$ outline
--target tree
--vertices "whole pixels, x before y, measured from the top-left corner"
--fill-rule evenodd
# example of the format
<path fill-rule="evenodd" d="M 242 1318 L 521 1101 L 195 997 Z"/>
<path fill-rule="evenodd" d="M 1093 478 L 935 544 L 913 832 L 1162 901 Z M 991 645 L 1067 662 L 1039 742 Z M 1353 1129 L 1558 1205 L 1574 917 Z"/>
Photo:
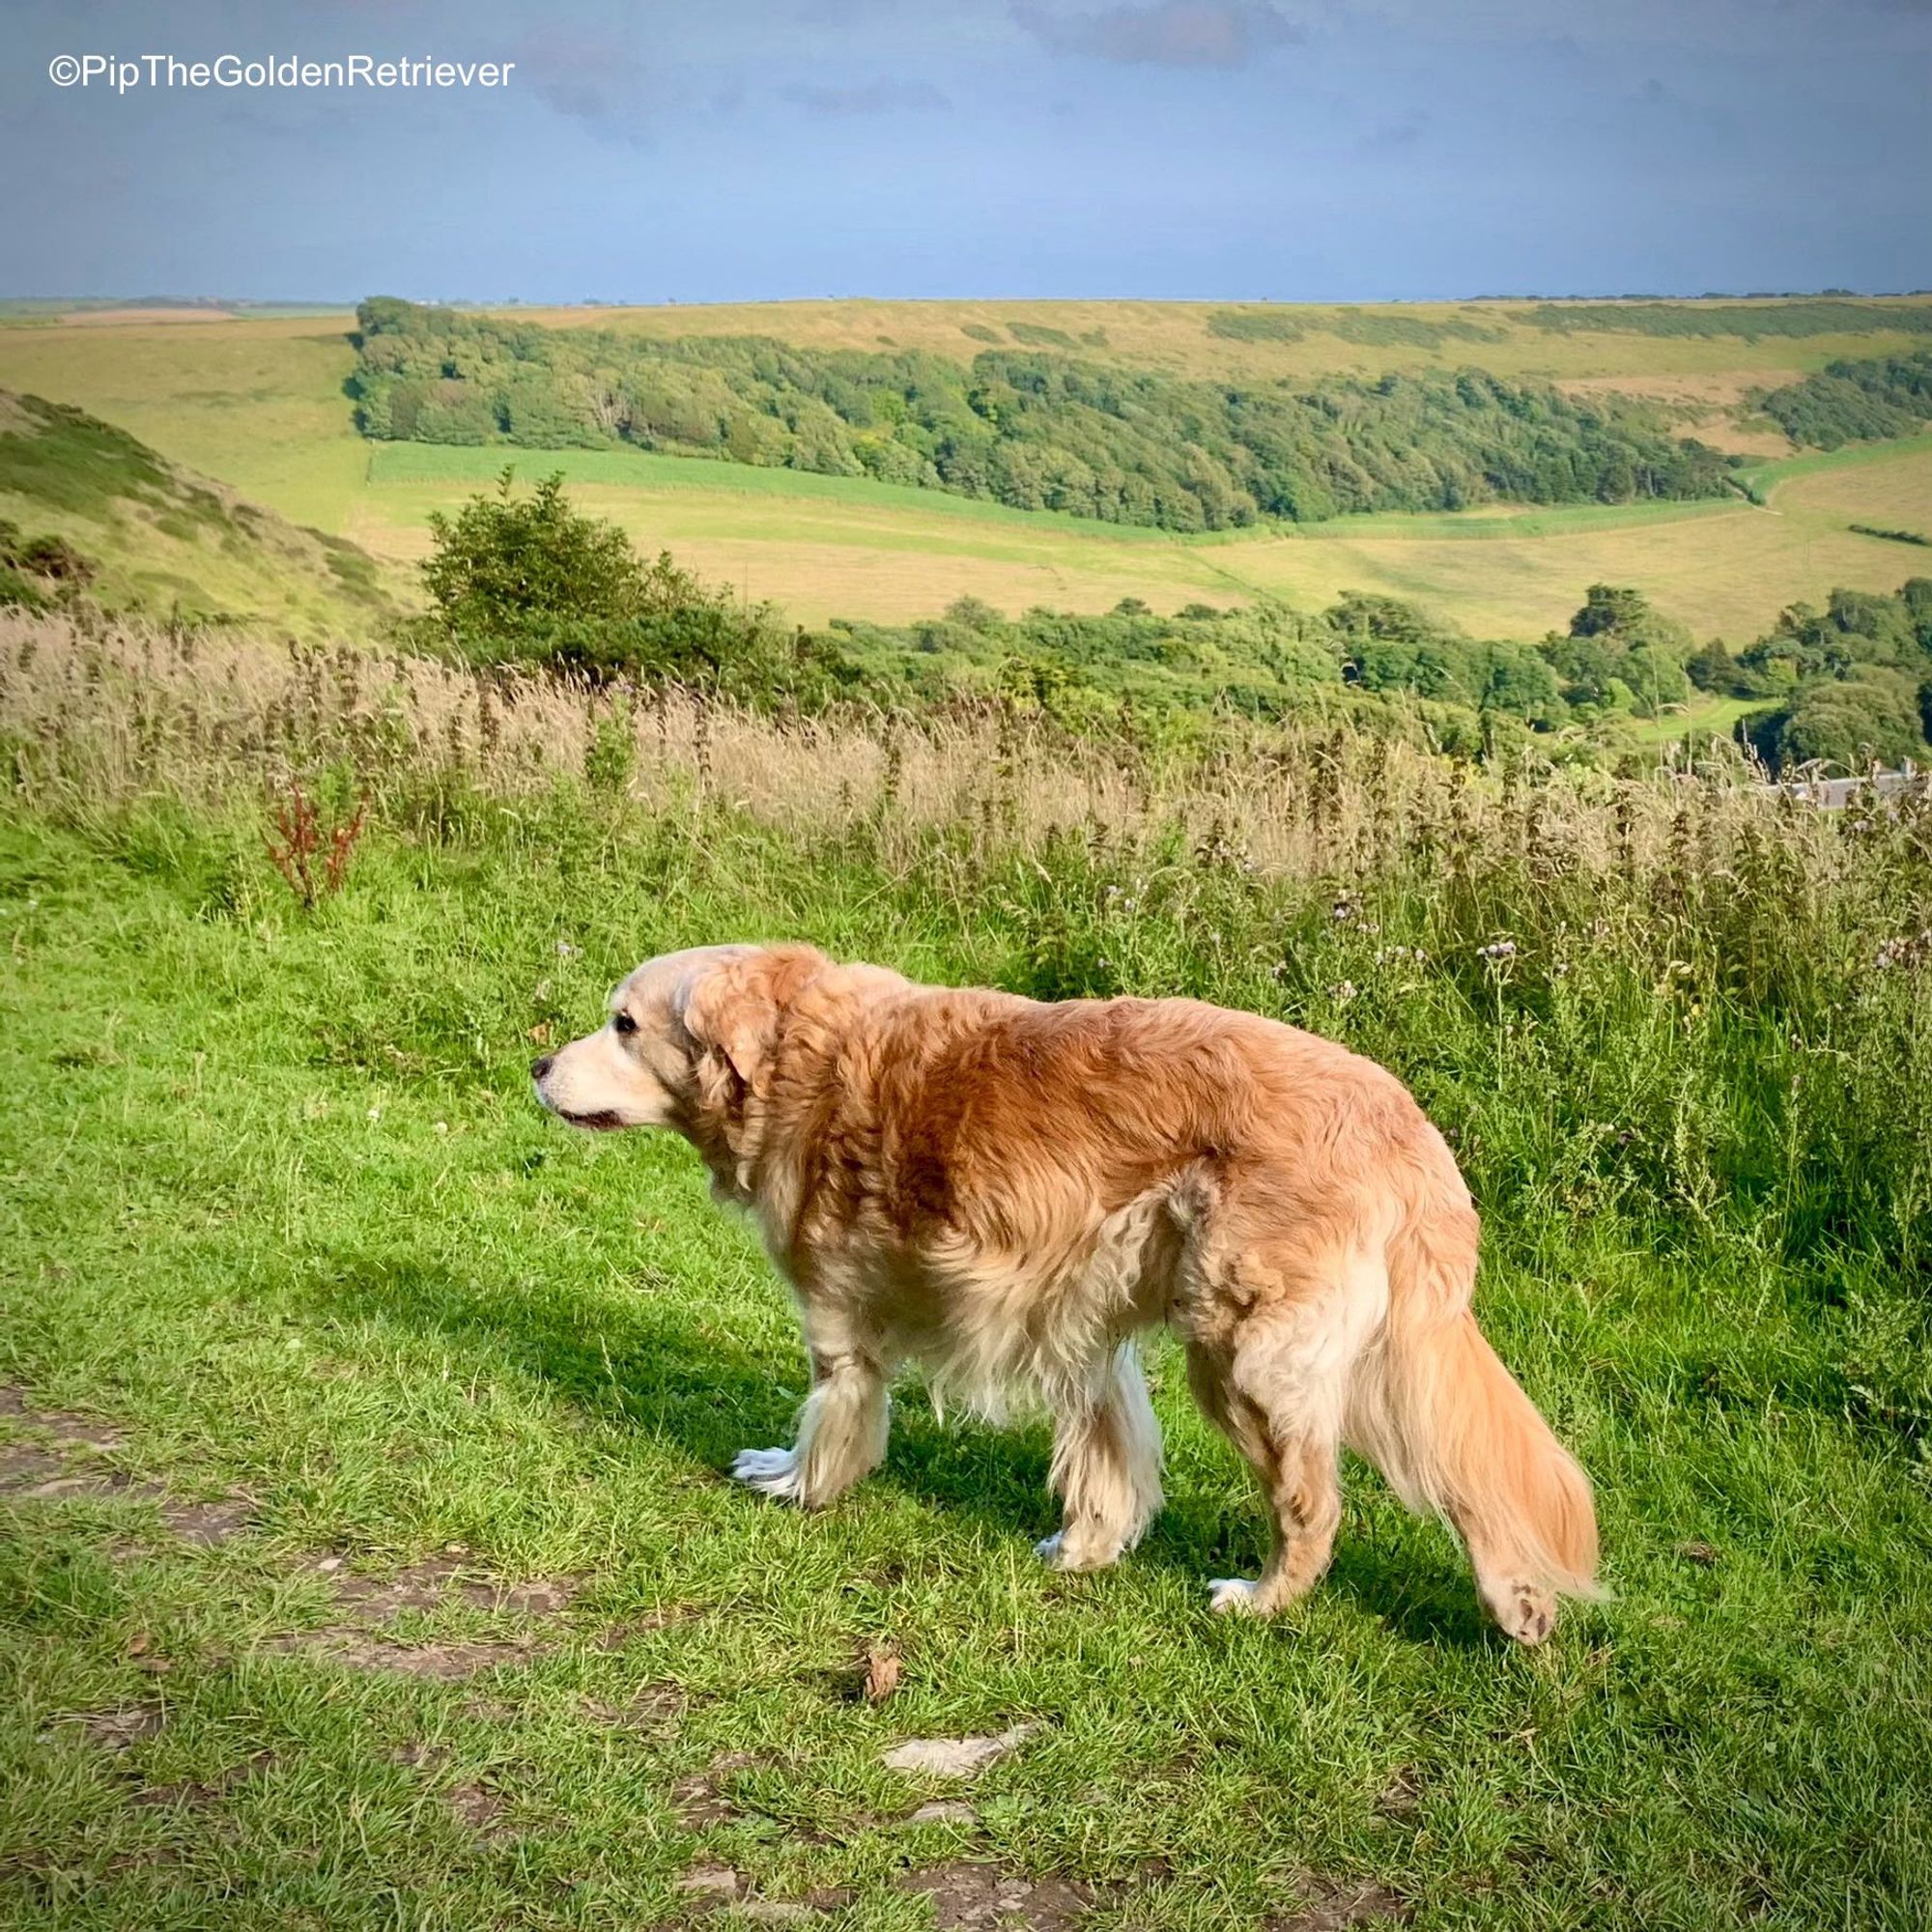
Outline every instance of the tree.
<path fill-rule="evenodd" d="M 1587 587 L 1585 604 L 1573 615 L 1569 636 L 1580 639 L 1602 639 L 1611 649 L 1646 646 L 1662 649 L 1681 662 L 1691 653 L 1691 638 L 1686 627 L 1657 611 L 1639 589 L 1599 583 Z"/>
<path fill-rule="evenodd" d="M 1723 695 L 1732 694 L 1738 674 L 1738 668 L 1722 639 L 1713 638 L 1695 651 L 1684 667 L 1690 683 L 1702 692 Z"/>
<path fill-rule="evenodd" d="M 643 598 L 642 573 L 626 536 L 618 526 L 578 514 L 566 503 L 560 472 L 544 477 L 526 499 L 513 496 L 514 469 L 504 468 L 495 497 L 473 496 L 453 520 L 435 512 L 429 520 L 436 552 L 420 568 L 446 633 L 469 640 L 520 639 L 552 630 L 561 622 L 620 619 L 636 615 Z"/>
<path fill-rule="evenodd" d="M 1778 769 L 1818 761 L 1857 773 L 1875 761 L 1889 768 L 1909 758 L 1923 761 L 1927 752 L 1919 692 L 1911 678 L 1884 667 L 1862 667 L 1845 679 L 1818 679 L 1804 687 L 1786 709 L 1754 716 L 1746 725 L 1754 745 Z"/>
<path fill-rule="evenodd" d="M 699 686 L 750 699 L 822 702 L 834 694 L 850 671 L 835 652 L 784 628 L 767 607 L 748 607 L 706 585 L 663 552 L 649 565 L 640 562 L 620 527 L 573 511 L 564 497 L 560 473 L 544 478 L 527 498 L 515 496 L 513 471 L 504 469 L 495 496 L 474 496 L 455 518 L 431 517 L 436 554 L 421 567 L 438 613 L 433 621 L 440 636 L 468 658 L 574 668 L 598 679 L 629 678 Z"/>

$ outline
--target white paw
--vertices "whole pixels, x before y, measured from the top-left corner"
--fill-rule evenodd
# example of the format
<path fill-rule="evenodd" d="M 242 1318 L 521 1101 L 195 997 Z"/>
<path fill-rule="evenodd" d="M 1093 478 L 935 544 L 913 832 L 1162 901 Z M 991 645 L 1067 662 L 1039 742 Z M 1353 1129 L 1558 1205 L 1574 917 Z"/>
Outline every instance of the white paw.
<path fill-rule="evenodd" d="M 799 1502 L 802 1486 L 796 1453 L 787 1447 L 760 1450 L 746 1450 L 739 1453 L 730 1467 L 733 1477 L 760 1492 L 781 1501 Z"/>
<path fill-rule="evenodd" d="M 1242 1578 L 1223 1578 L 1210 1580 L 1210 1608 L 1218 1614 L 1252 1614 L 1257 1585 L 1253 1580 Z"/>
<path fill-rule="evenodd" d="M 1066 1531 L 1063 1530 L 1036 1544 L 1034 1552 L 1048 1568 L 1073 1573 L 1094 1571 L 1106 1568 L 1118 1560 L 1122 1552 L 1120 1547 L 1104 1548 L 1077 1541 L 1069 1544 Z"/>

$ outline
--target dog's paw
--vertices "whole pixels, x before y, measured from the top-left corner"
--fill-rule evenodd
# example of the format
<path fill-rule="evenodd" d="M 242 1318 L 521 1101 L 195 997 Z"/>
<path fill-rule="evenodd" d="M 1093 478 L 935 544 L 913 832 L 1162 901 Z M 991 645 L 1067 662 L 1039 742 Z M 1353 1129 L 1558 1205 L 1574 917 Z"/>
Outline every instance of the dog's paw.
<path fill-rule="evenodd" d="M 1035 1554 L 1049 1568 L 1069 1573 L 1090 1572 L 1111 1567 L 1122 1552 L 1119 1545 L 1108 1548 L 1078 1540 L 1069 1541 L 1067 1531 L 1062 1530 L 1035 1545 Z"/>
<path fill-rule="evenodd" d="M 1222 1578 L 1209 1581 L 1210 1607 L 1215 1613 L 1242 1615 L 1257 1614 L 1257 1583 L 1247 1578 Z"/>
<path fill-rule="evenodd" d="M 1556 1603 L 1552 1594 L 1542 1586 L 1518 1580 L 1490 1600 L 1490 1606 L 1500 1628 L 1515 1640 L 1527 1647 L 1539 1646 L 1548 1635 L 1556 1619 Z"/>
<path fill-rule="evenodd" d="M 797 1456 L 791 1448 L 740 1451 L 731 1465 L 731 1476 L 761 1493 L 781 1501 L 798 1502 L 802 1499 L 802 1484 Z"/>

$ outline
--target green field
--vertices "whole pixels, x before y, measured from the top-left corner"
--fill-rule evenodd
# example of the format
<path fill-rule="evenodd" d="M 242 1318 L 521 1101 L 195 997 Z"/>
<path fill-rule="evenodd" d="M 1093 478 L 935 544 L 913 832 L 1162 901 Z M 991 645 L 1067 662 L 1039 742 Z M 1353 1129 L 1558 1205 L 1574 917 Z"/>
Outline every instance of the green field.
<path fill-rule="evenodd" d="M 1018 1932 L 1917 1932 L 1932 1879 L 1932 1724 L 1921 1662 L 1932 1634 L 1932 1340 L 1926 1333 L 1932 1000 L 1919 933 L 1932 885 L 1919 819 L 1877 815 L 1854 838 L 1719 768 L 1697 781 L 1512 781 L 1391 746 L 1279 737 L 1273 761 L 1146 764 L 963 723 L 888 746 L 858 728 L 805 733 L 676 698 L 633 714 L 538 685 L 501 687 L 489 731 L 462 673 L 351 657 L 313 689 L 271 640 L 87 644 L 14 615 L 0 620 L 0 722 L 14 781 L 0 821 L 0 1922 L 48 1932 L 723 1925 Z M 1612 1598 L 1522 1653 L 1483 1622 L 1461 1552 L 1353 1464 L 1335 1571 L 1273 1625 L 1212 1617 L 1204 1579 L 1255 1568 L 1264 1533 L 1241 1465 L 1193 1410 L 1171 1345 L 1151 1353 L 1171 1501 L 1140 1552 L 1104 1576 L 1049 1574 L 1029 1548 L 1052 1524 L 1043 1429 L 945 1420 L 908 1378 L 886 1467 L 834 1510 L 807 1518 L 759 1501 L 722 1476 L 734 1450 L 783 1438 L 807 1373 L 786 1301 L 750 1233 L 709 1203 L 696 1157 L 668 1139 L 570 1136 L 528 1094 L 529 1056 L 595 1021 L 609 981 L 651 951 L 740 934 L 797 935 L 923 975 L 1043 992 L 1190 992 L 1281 1015 L 1344 1039 L 1402 1071 L 1453 1139 L 1485 1215 L 1484 1324 L 1598 1484 Z M 373 817 L 340 895 L 305 916 L 268 861 L 266 798 L 286 759 L 338 815 L 365 794 Z M 988 1740 L 976 1776 L 904 1767 L 909 1745 Z"/>
<path fill-rule="evenodd" d="M 985 345 L 963 329 L 1055 329 L 1091 354 L 1195 374 L 1304 375 L 1479 363 L 1502 373 L 1627 389 L 1666 400 L 1695 432 L 1750 451 L 1775 489 L 1771 509 L 1710 503 L 1356 519 L 1275 533 L 1183 539 L 870 483 L 620 451 L 562 453 L 370 444 L 355 434 L 343 386 L 355 358 L 335 319 L 304 315 L 208 321 L 98 310 L 71 319 L 19 318 L 0 335 L 0 384 L 80 405 L 296 522 L 349 537 L 388 564 L 398 595 L 413 594 L 410 566 L 427 552 L 430 512 L 449 509 L 511 459 L 526 477 L 552 466 L 580 480 L 582 498 L 638 539 L 810 623 L 838 615 L 892 620 L 927 615 L 963 593 L 1013 611 L 1037 604 L 1096 611 L 1130 594 L 1162 609 L 1275 595 L 1314 607 L 1351 587 L 1407 597 L 1481 635 L 1534 637 L 1564 622 L 1590 582 L 1634 583 L 1700 635 L 1748 640 L 1790 601 L 1819 598 L 1833 583 L 1889 591 L 1910 571 L 1898 546 L 1851 533 L 1849 524 L 1932 528 L 1932 445 L 1926 439 L 1779 461 L 1778 443 L 1737 418 L 1744 388 L 1816 368 L 1836 355 L 1874 355 L 1922 340 L 1898 331 L 1809 336 L 1665 336 L 1532 328 L 1507 306 L 1360 310 L 1374 324 L 1466 321 L 1500 339 L 1446 338 L 1430 346 L 1348 339 L 1333 327 L 1376 333 L 1342 311 L 1315 312 L 1296 342 L 1230 340 L 1209 332 L 1208 307 L 1182 304 L 805 304 L 705 310 L 541 312 L 536 319 L 686 332 L 763 330 L 828 347 L 927 346 L 957 355 Z"/>

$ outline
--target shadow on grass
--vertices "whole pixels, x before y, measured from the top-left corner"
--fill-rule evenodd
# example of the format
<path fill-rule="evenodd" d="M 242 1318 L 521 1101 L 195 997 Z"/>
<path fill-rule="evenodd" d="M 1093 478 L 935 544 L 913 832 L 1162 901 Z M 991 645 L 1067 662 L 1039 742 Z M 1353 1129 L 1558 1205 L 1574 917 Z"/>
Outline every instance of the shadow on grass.
<path fill-rule="evenodd" d="M 558 1287 L 485 1289 L 411 1255 L 365 1253 L 340 1256 L 317 1293 L 339 1311 L 438 1333 L 487 1358 L 498 1372 L 533 1377 L 589 1414 L 636 1427 L 721 1476 L 738 1450 L 790 1441 L 804 1377 L 802 1351 L 785 1359 L 730 1336 L 727 1308 L 696 1306 L 645 1288 L 629 1299 L 595 1297 Z M 1058 1507 L 1048 1492 L 1049 1433 L 1038 1421 L 1001 1430 L 979 1422 L 944 1425 L 916 1387 L 895 1392 L 892 1441 L 886 1465 L 870 1480 L 1002 1536 L 1044 1537 L 1058 1524 Z M 1394 1550 L 1345 1539 L 1322 1588 L 1342 1591 L 1401 1636 L 1434 1646 L 1506 1648 L 1476 1606 L 1468 1573 L 1418 1534 Z M 1246 1489 L 1236 1508 L 1225 1493 L 1174 1493 L 1131 1561 L 1179 1571 L 1191 1578 L 1257 1572 L 1266 1548 L 1266 1530 L 1258 1496 Z"/>

